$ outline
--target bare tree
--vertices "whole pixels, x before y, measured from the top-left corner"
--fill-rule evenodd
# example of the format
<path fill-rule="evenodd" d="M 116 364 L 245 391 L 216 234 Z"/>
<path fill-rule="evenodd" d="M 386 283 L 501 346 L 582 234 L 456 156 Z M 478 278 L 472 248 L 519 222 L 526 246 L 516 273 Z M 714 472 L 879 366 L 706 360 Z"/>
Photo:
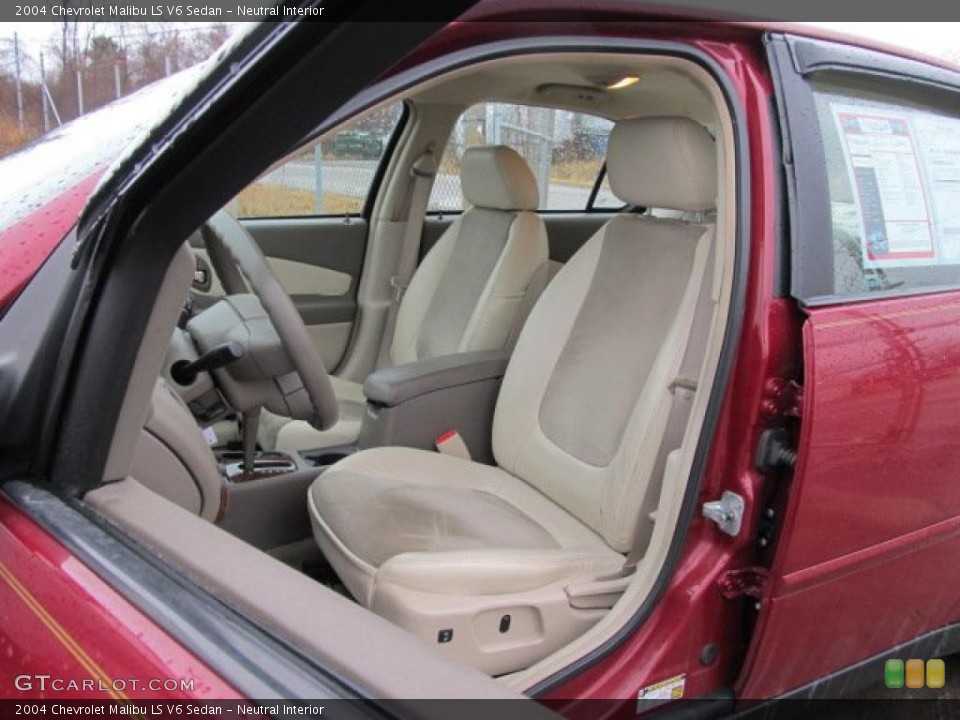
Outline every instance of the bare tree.
<path fill-rule="evenodd" d="M 64 122 L 74 119 L 80 111 L 78 85 L 82 86 L 84 111 L 89 112 L 116 99 L 118 84 L 122 94 L 128 94 L 171 73 L 184 69 L 211 56 L 230 34 L 228 26 L 185 23 L 80 22 L 69 20 L 54 25 L 53 36 L 44 48 L 47 56 L 46 81 L 51 95 Z M 0 37 L 0 157 L 42 132 L 42 104 L 39 84 L 24 79 L 23 92 L 27 131 L 20 133 L 16 110 L 13 37 Z M 75 8 L 92 6 L 94 0 L 62 0 L 64 5 Z M 36 78 L 37 62 L 21 52 L 21 60 Z"/>

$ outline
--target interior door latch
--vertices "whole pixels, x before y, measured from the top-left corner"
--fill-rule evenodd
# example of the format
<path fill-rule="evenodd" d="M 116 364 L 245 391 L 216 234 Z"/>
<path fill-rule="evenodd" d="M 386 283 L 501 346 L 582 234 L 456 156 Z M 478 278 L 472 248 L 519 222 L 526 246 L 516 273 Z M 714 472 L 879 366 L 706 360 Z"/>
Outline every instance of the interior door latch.
<path fill-rule="evenodd" d="M 705 503 L 702 507 L 703 516 L 715 522 L 721 531 L 735 538 L 741 531 L 745 504 L 743 499 L 740 495 L 726 490 L 720 500 Z"/>

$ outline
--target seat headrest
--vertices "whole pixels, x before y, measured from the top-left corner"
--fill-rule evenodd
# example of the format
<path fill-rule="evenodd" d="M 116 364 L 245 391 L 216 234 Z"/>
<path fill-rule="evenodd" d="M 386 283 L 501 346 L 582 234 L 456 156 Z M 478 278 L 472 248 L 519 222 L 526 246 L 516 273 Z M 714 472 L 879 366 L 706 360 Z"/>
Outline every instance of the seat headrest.
<path fill-rule="evenodd" d="M 461 186 L 464 197 L 473 207 L 503 210 L 536 211 L 539 205 L 539 192 L 535 177 L 523 158 L 514 150 L 505 145 L 471 147 L 463 153 L 461 165 Z"/>
<path fill-rule="evenodd" d="M 703 211 L 715 208 L 717 191 L 717 160 L 715 142 L 703 126 L 688 118 L 678 116 L 629 119 L 617 123 L 610 136 L 607 155 L 607 170 L 611 189 L 616 196 L 624 202 L 644 207 L 686 211 Z"/>

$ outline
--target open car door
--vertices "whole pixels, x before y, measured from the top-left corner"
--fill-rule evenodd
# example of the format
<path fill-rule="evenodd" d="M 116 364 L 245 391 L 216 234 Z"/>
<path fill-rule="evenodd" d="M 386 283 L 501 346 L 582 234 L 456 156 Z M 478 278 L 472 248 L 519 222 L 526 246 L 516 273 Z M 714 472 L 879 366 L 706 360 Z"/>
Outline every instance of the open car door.
<path fill-rule="evenodd" d="M 960 339 L 960 259 L 952 248 L 958 234 L 956 193 L 960 90 L 953 75 L 911 61 L 811 40 L 771 35 L 766 42 L 776 80 L 790 202 L 792 293 L 806 315 L 803 330 L 804 378 L 795 403 L 796 426 L 783 428 L 796 445 L 796 464 L 781 463 L 775 505 L 782 520 L 772 531 L 776 554 L 763 588 L 757 625 L 737 690 L 740 698 L 772 697 L 795 691 L 813 697 L 834 697 L 861 684 L 882 684 L 886 659 L 940 658 L 960 649 L 960 598 L 953 583 L 944 581 L 944 566 L 955 567 L 960 554 L 960 487 L 952 471 L 960 420 L 956 411 L 960 380 L 955 370 Z"/>

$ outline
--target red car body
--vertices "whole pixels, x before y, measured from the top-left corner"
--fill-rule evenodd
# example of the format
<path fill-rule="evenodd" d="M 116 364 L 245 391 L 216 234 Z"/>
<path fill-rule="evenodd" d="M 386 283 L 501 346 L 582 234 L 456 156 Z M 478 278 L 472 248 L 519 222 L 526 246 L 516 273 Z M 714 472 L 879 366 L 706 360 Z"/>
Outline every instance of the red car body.
<path fill-rule="evenodd" d="M 775 114 L 776 88 L 762 39 L 765 32 L 813 33 L 810 29 L 745 23 L 657 22 L 570 24 L 470 22 L 498 9 L 490 3 L 435 36 L 395 69 L 407 68 L 461 48 L 509 37 L 578 34 L 651 38 L 691 45 L 712 59 L 724 72 L 744 113 L 749 149 L 751 247 L 743 327 L 701 489 L 701 502 L 734 490 L 752 504 L 770 505 L 780 524 L 776 542 L 766 550 L 721 536 L 715 526 L 698 517 L 691 524 L 676 571 L 644 622 L 621 645 L 543 696 L 573 714 L 580 699 L 636 699 L 638 690 L 669 677 L 686 676 L 686 697 L 704 697 L 728 687 L 738 699 L 775 698 L 851 667 L 863 660 L 960 622 L 960 595 L 944 568 L 960 561 L 960 450 L 956 409 L 960 395 L 960 292 L 941 292 L 802 309 L 793 298 L 777 296 L 777 247 L 782 241 L 782 139 Z M 0 697 L 45 696 L 43 687 L 18 688 L 14 677 L 47 673 L 102 680 L 102 684 L 57 694 L 57 698 L 237 698 L 236 690 L 127 601 L 9 501 L 0 499 Z M 74 222 L 103 167 L 0 233 L 0 306 L 10 304 Z M 791 481 L 775 490 L 754 463 L 761 432 L 782 417 L 799 423 L 797 462 Z M 193 689 L 134 687 L 123 679 L 180 677 L 195 678 Z M 743 537 L 756 538 L 761 518 L 755 516 Z M 625 12 L 614 3 L 598 19 Z M 703 662 L 707 647 L 715 648 L 716 661 Z M 744 598 L 753 616 L 744 620 Z"/>

